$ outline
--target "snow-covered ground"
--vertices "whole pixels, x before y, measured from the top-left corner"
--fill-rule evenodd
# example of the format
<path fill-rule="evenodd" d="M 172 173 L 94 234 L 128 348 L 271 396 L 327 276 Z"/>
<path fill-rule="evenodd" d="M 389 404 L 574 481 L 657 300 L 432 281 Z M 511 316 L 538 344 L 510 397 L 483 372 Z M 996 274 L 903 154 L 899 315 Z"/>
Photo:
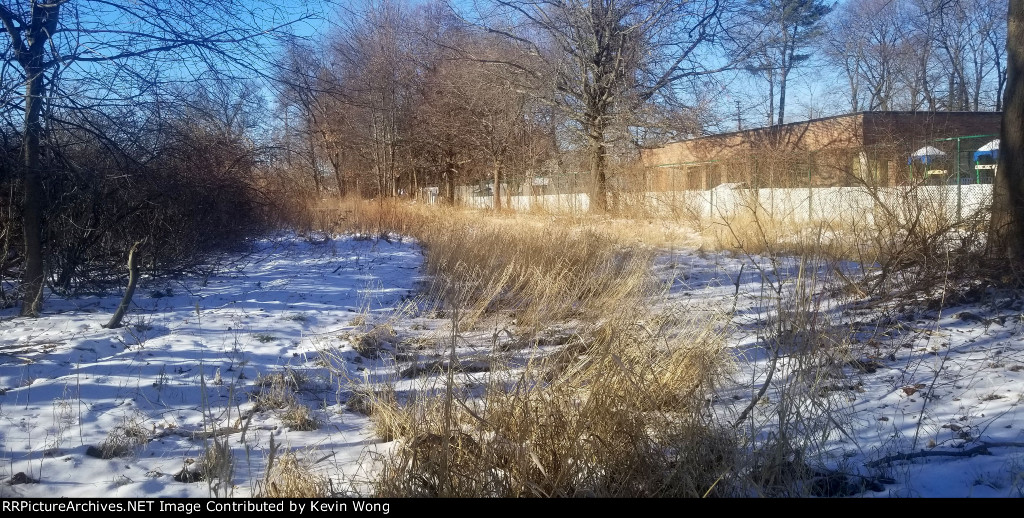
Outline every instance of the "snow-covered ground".
<path fill-rule="evenodd" d="M 670 271 L 679 271 L 670 301 L 686 304 L 694 299 L 732 309 L 734 332 L 730 341 L 738 361 L 733 387 L 724 390 L 715 407 L 724 421 L 732 423 L 764 384 L 771 354 L 767 351 L 781 286 L 783 311 L 809 311 L 814 330 L 808 340 L 818 344 L 833 344 L 808 357 L 783 349 L 774 379 L 742 427 L 750 438 L 762 441 L 777 430 L 780 398 L 798 401 L 806 414 L 791 418 L 812 443 L 814 433 L 831 432 L 831 437 L 806 450 L 821 452 L 826 464 L 840 472 L 858 474 L 864 478 L 846 477 L 842 484 L 856 487 L 858 481 L 873 481 L 874 490 L 856 491 L 862 496 L 939 497 L 1024 497 L 1024 327 L 1024 301 L 1019 293 L 990 291 L 963 297 L 963 287 L 950 286 L 944 299 L 940 292 L 932 298 L 871 300 L 861 294 L 842 295 L 843 281 L 831 272 L 845 269 L 852 278 L 860 271 L 855 264 L 804 264 L 803 273 L 796 258 L 782 260 L 682 251 L 658 261 L 662 278 L 670 278 Z M 814 380 L 797 382 L 785 365 L 800 362 L 813 364 Z M 802 300 L 791 296 L 798 279 L 813 286 L 814 296 Z M 799 392 L 813 385 L 815 398 Z"/>
<path fill-rule="evenodd" d="M 110 330 L 102 328 L 118 303 L 118 295 L 61 300 L 53 296 L 46 301 L 46 313 L 39 319 L 17 318 L 8 310 L 0 322 L 0 479 L 7 480 L 19 472 L 41 483 L 0 485 L 0 496 L 210 496 L 207 482 L 180 483 L 173 478 L 191 461 L 200 458 L 209 441 L 201 433 L 215 429 L 242 428 L 238 418 L 253 407 L 249 395 L 258 392 L 258 378 L 287 368 L 310 375 L 298 395 L 324 424 L 316 431 L 291 431 L 270 411 L 256 413 L 244 433 L 233 434 L 236 486 L 221 493 L 248 496 L 265 464 L 271 434 L 279 446 L 312 455 L 330 455 L 321 466 L 351 467 L 374 445 L 364 416 L 342 411 L 336 386 L 317 372 L 318 349 L 332 346 L 351 351 L 340 335 L 365 321 L 388 315 L 414 291 L 423 257 L 415 243 L 346 238 L 315 245 L 289 238 L 266 241 L 234 269 L 210 276 L 205 286 L 196 278 L 158 285 L 140 284 L 124 328 Z M 111 430 L 128 423 L 149 433 L 145 445 L 123 458 L 101 459 L 88 454 L 90 447 L 99 448 Z M 326 469 L 325 473 L 340 478 L 358 476 Z"/>
<path fill-rule="evenodd" d="M 12 308 L 0 313 L 0 481 L 0 496 L 248 496 L 256 493 L 272 446 L 297 452 L 331 480 L 338 491 L 364 490 L 372 453 L 389 446 L 374 438 L 368 419 L 347 403 L 357 382 L 395 374 L 394 358 L 378 358 L 358 338 L 377 329 L 382 344 L 403 342 L 426 362 L 448 323 L 439 315 L 401 311 L 423 282 L 421 253 L 415 242 L 346 236 L 313 244 L 291 235 L 260 242 L 256 251 L 206 279 L 141 284 L 123 329 L 102 328 L 119 301 L 119 295 L 62 299 L 51 296 L 41 319 L 23 319 Z M 1024 303 L 1005 293 L 967 305 L 939 304 L 935 310 L 890 304 L 885 310 L 839 298 L 815 298 L 824 334 L 836 342 L 834 375 L 816 387 L 829 392 L 833 435 L 824 444 L 834 466 L 882 484 L 881 491 L 863 491 L 863 496 L 1021 496 L 1024 492 L 1024 420 L 1018 417 L 1024 395 Z M 734 385 L 725 389 L 714 405 L 724 420 L 732 421 L 753 400 L 770 365 L 763 329 L 771 317 L 764 296 L 781 283 L 787 289 L 797 270 L 795 260 L 768 269 L 766 260 L 676 250 L 658 259 L 655 272 L 673 285 L 666 303 L 725 307 L 734 315 L 730 345 L 738 361 Z M 311 431 L 296 430 L 277 410 L 257 404 L 269 374 L 291 372 L 297 401 L 311 409 L 320 427 Z M 208 482 L 179 481 L 214 440 L 228 438 L 234 457 L 233 486 L 212 488 Z M 791 352 L 784 353 L 775 381 L 740 427 L 761 438 L 772 425 Z M 121 456 L 106 459 L 99 453 L 113 430 L 140 439 Z M 487 346 L 459 352 L 465 356 L 487 353 Z M 902 452 L 916 455 L 906 461 L 891 457 Z M 334 375 L 322 367 L 335 364 Z"/>

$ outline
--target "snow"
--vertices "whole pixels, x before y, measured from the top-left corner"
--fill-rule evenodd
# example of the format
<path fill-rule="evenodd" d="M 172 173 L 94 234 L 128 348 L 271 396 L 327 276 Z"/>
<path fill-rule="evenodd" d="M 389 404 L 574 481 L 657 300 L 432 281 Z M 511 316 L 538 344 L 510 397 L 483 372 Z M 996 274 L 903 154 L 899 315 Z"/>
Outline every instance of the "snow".
<path fill-rule="evenodd" d="M 117 305 L 119 295 L 70 299 L 48 298 L 44 315 L 37 319 L 16 318 L 10 309 L 0 321 L 0 452 L 0 480 L 22 471 L 41 484 L 0 485 L 0 496 L 140 496 L 209 497 L 207 483 L 182 483 L 173 479 L 188 459 L 198 459 L 204 448 L 203 440 L 192 440 L 187 432 L 203 431 L 213 421 L 225 426 L 250 404 L 245 395 L 258 377 L 288 368 L 307 369 L 318 359 L 317 347 L 328 340 L 344 350 L 349 346 L 334 336 L 354 326 L 350 322 L 364 311 L 369 319 L 389 314 L 416 288 L 422 257 L 415 243 L 346 238 L 315 245 L 291 238 L 264 241 L 240 268 L 211 276 L 205 286 L 196 278 L 161 286 L 141 284 L 125 327 L 111 331 L 101 327 Z M 288 449 L 330 452 L 337 465 L 352 465 L 374 445 L 364 417 L 349 413 L 340 416 L 337 402 L 317 393 L 318 412 L 329 424 L 316 432 L 291 431 L 266 412 L 255 415 L 245 445 L 232 441 L 236 460 L 234 496 L 246 496 L 253 488 L 253 481 L 242 478 L 261 471 L 270 434 Z M 155 438 L 130 458 L 99 459 L 85 454 L 89 446 L 99 446 L 113 428 L 126 420 L 138 419 Z M 335 389 L 323 387 L 333 400 Z M 224 383 L 213 384 L 219 372 Z"/>
<path fill-rule="evenodd" d="M 1024 399 L 1024 316 L 1018 294 L 988 294 L 986 303 L 956 304 L 937 310 L 915 308 L 900 310 L 879 301 L 858 310 L 846 300 L 817 299 L 814 303 L 815 317 L 829 324 L 837 344 L 848 342 L 844 357 L 857 361 L 845 364 L 840 374 L 820 385 L 843 387 L 832 393 L 830 404 L 837 408 L 831 415 L 842 422 L 831 428 L 831 435 L 823 450 L 834 452 L 833 468 L 886 481 L 884 491 L 865 491 L 862 496 L 911 496 L 915 497 L 1022 496 L 1024 492 L 1024 420 L 1020 407 Z M 769 356 L 764 347 L 764 323 L 774 316 L 765 290 L 781 285 L 790 290 L 799 272 L 797 259 L 775 261 L 760 257 L 734 257 L 729 254 L 701 254 L 683 251 L 661 265 L 686 272 L 686 279 L 675 291 L 676 303 L 719 301 L 725 308 L 736 304 L 732 345 L 740 364 L 733 385 L 715 405 L 723 418 L 731 420 L 764 382 Z M 773 429 L 780 381 L 766 395 L 769 403 L 756 405 L 750 427 L 762 436 Z M 961 454 L 980 445 L 990 445 L 984 453 L 971 456 L 939 455 L 947 453 Z M 878 462 L 898 453 L 916 453 L 913 459 Z M 856 264 L 838 264 L 852 278 L 858 274 Z M 746 264 L 737 290 L 737 275 Z"/>
<path fill-rule="evenodd" d="M 913 157 L 937 157 L 945 156 L 946 153 L 939 149 L 932 146 L 926 146 L 917 150 L 910 155 Z"/>
<path fill-rule="evenodd" d="M 978 151 L 994 151 L 999 149 L 1000 139 L 995 139 L 978 148 Z"/>
<path fill-rule="evenodd" d="M 0 483 L 0 496 L 170 497 L 247 496 L 256 493 L 272 442 L 307 459 L 340 490 L 366 492 L 366 481 L 372 474 L 372 454 L 391 447 L 374 437 L 368 418 L 345 408 L 352 382 L 394 375 L 394 359 L 362 357 L 353 349 L 354 336 L 387 323 L 396 341 L 418 342 L 417 357 L 442 359 L 430 337 L 443 334 L 446 320 L 429 312 L 409 313 L 405 306 L 424 280 L 422 252 L 413 240 L 345 235 L 314 244 L 290 234 L 261 241 L 254 251 L 207 277 L 142 283 L 123 329 L 103 329 L 121 294 L 64 299 L 50 295 L 42 318 L 24 319 L 11 308 L 0 313 L 0 481 L 22 473 L 39 483 Z M 823 280 L 812 306 L 837 344 L 838 372 L 828 397 L 838 424 L 822 448 L 834 468 L 884 480 L 884 490 L 860 492 L 859 496 L 992 497 L 1021 496 L 1024 491 L 1024 440 L 1020 404 L 1024 397 L 1024 330 L 1021 303 L 1011 294 L 993 294 L 982 302 L 945 304 L 934 310 L 894 303 L 856 304 L 847 298 L 823 296 L 836 287 Z M 765 287 L 790 287 L 801 270 L 799 261 L 677 249 L 657 259 L 654 273 L 671 285 L 666 304 L 727 308 L 733 314 L 729 344 L 738 363 L 732 384 L 723 388 L 713 407 L 723 420 L 731 421 L 749 404 L 765 378 L 770 358 L 763 330 L 773 313 Z M 257 392 L 260 377 L 290 369 L 308 380 L 298 395 L 322 423 L 315 431 L 291 430 L 273 410 L 257 410 L 249 395 Z M 178 482 L 174 477 L 190 460 L 199 460 L 208 444 L 194 433 L 236 427 L 250 414 L 245 433 L 229 435 L 235 461 L 232 487 L 214 489 L 206 482 Z M 86 453 L 103 442 L 113 428 L 134 422 L 148 432 L 146 442 L 124 457 L 104 459 Z M 771 429 L 778 394 L 773 386 L 743 425 L 757 441 Z M 480 358 L 493 350 L 492 341 L 510 339 L 492 331 L 466 332 L 461 357 Z M 334 361 L 350 380 L 339 384 L 322 366 Z M 792 354 L 784 353 L 778 380 L 787 379 Z M 962 456 L 982 444 L 989 445 L 985 454 Z M 888 456 L 910 452 L 918 456 L 902 461 Z M 834 265 L 856 276 L 856 264 Z M 414 382 L 401 379 L 398 390 Z"/>

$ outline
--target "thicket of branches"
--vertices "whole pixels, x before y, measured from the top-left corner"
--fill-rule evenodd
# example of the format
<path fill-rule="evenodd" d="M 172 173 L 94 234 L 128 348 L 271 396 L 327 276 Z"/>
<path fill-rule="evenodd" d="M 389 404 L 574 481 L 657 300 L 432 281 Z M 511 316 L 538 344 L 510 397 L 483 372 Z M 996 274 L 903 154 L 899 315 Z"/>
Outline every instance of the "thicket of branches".
<path fill-rule="evenodd" d="M 204 263 L 211 253 L 239 246 L 264 233 L 272 223 L 272 208 L 256 174 L 265 153 L 241 129 L 214 114 L 213 99 L 200 89 L 191 89 L 176 99 L 151 100 L 114 113 L 51 113 L 42 163 L 48 172 L 42 182 L 47 210 L 43 239 L 49 252 L 46 282 L 55 291 L 62 294 L 108 289 L 124 274 L 126 256 L 134 243 L 141 242 L 142 272 L 157 275 L 175 274 Z M 0 245 L 5 253 L 0 271 L 1 303 L 14 303 L 15 295 L 10 284 L 25 261 L 20 249 L 23 230 L 17 211 L 23 194 L 23 184 L 16 175 L 4 174 L 0 179 L 4 210 L 0 218 Z M 18 171 L 18 136 L 7 134 L 3 171 Z"/>
<path fill-rule="evenodd" d="M 274 40 L 313 15 L 302 2 L 281 6 L 262 1 L 162 0 L 128 3 L 87 0 L 73 2 L 24 0 L 0 2 L 0 132 L 3 136 L 5 207 L 3 234 L 6 254 L 0 258 L 0 271 L 8 282 L 16 275 L 22 316 L 39 316 L 47 284 L 61 292 L 79 289 L 115 273 L 114 264 L 138 242 L 152 272 L 174 270 L 196 262 L 213 248 L 229 247 L 253 230 L 255 200 L 248 188 L 257 160 L 253 126 L 238 130 L 239 99 L 256 97 L 237 89 L 249 79 L 265 76 L 266 56 Z M 7 303 L 15 282 L 4 286 Z M 239 95 L 224 97 L 225 90 Z"/>
<path fill-rule="evenodd" d="M 413 195 L 423 186 L 436 186 L 441 196 L 451 200 L 455 185 L 493 178 L 500 183 L 509 175 L 542 168 L 552 156 L 559 120 L 536 93 L 539 86 L 529 70 L 535 57 L 508 39 L 476 30 L 441 3 L 414 8 L 398 2 L 367 3 L 360 11 L 343 12 L 340 25 L 323 46 L 294 40 L 282 56 L 277 137 L 283 151 L 276 165 L 301 176 L 306 190 L 316 194 L 356 194 L 367 197 Z"/>
<path fill-rule="evenodd" d="M 826 22 L 826 37 L 818 43 L 826 63 L 845 82 L 846 98 L 849 110 L 1001 111 L 1006 80 L 1007 0 L 863 0 L 840 4 Z"/>

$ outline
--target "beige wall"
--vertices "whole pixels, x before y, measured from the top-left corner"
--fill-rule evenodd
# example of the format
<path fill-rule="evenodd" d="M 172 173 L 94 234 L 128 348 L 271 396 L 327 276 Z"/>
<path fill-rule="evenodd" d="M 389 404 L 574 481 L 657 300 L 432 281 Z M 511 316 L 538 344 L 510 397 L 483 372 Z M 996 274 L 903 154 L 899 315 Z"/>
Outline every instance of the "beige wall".
<path fill-rule="evenodd" d="M 803 185 L 852 185 L 863 179 L 886 186 L 900 177 L 893 174 L 914 150 L 937 138 L 998 133 L 1002 114 L 990 112 L 863 112 L 778 126 L 697 138 L 641 151 L 641 160 L 650 172 L 650 184 L 653 191 L 712 188 L 721 183 L 747 182 L 756 185 L 790 186 Z"/>

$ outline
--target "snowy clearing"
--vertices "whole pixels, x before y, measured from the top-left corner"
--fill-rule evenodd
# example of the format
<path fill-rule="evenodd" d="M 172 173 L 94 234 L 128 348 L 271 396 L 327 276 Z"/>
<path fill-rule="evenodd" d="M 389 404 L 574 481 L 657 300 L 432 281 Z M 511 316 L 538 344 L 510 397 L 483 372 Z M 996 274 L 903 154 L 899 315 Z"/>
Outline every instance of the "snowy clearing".
<path fill-rule="evenodd" d="M 390 446 L 374 437 L 368 418 L 352 407 L 353 391 L 360 382 L 398 378 L 398 390 L 413 389 L 420 370 L 441 365 L 439 338 L 449 332 L 443 315 L 407 312 L 407 304 L 423 280 L 421 251 L 414 242 L 346 236 L 315 244 L 290 236 L 266 240 L 254 252 L 206 279 L 140 285 L 123 329 L 102 329 L 121 295 L 47 300 L 47 311 L 40 319 L 22 319 L 10 308 L 0 316 L 0 496 L 169 497 L 246 496 L 258 494 L 270 452 L 294 451 L 327 478 L 335 492 L 368 494 L 374 454 Z M 879 308 L 819 299 L 822 322 L 846 347 L 829 392 L 841 432 L 822 439 L 831 467 L 875 481 L 877 487 L 856 493 L 865 496 L 1022 496 L 1024 492 L 1024 421 L 1019 418 L 1024 392 L 1024 300 L 1005 293 L 966 305 Z M 656 274 L 671 286 L 666 302 L 694 308 L 725 307 L 733 313 L 730 346 L 737 360 L 732 385 L 723 388 L 713 407 L 724 422 L 731 422 L 752 402 L 770 366 L 762 329 L 771 316 L 766 288 L 797 274 L 795 262 L 762 274 L 764 260 L 675 250 L 656 261 Z M 211 443 L 227 437 L 234 458 L 230 484 L 195 479 L 195 468 Z M 316 429 L 306 430 L 267 399 L 274 379 L 285 379 L 294 403 L 308 408 Z M 741 426 L 752 438 L 769 436 L 777 395 L 772 389 L 758 400 Z M 470 378 L 472 361 L 484 362 L 497 333 L 468 331 L 458 353 Z M 332 376 L 327 365 L 342 366 L 348 379 Z M 783 376 L 787 355 L 783 354 L 778 378 Z"/>

